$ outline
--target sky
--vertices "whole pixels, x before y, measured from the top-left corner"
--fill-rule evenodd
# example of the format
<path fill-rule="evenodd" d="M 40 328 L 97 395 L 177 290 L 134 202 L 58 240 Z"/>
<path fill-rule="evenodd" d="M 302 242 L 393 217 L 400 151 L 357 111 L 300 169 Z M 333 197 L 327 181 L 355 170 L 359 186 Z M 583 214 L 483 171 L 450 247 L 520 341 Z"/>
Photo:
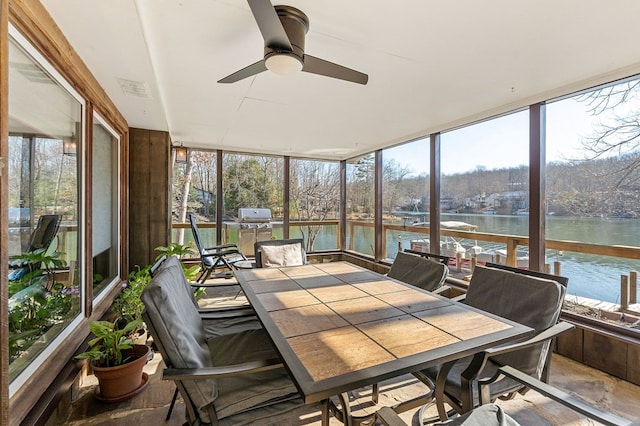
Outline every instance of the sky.
<path fill-rule="evenodd" d="M 528 165 L 528 112 L 527 110 L 441 134 L 442 160 L 442 170 L 444 174 L 464 173 L 476 169 L 480 166 L 488 170 L 500 168 Z M 598 118 L 590 115 L 585 111 L 586 106 L 571 98 L 547 104 L 547 162 L 564 160 L 578 157 L 582 138 L 592 133 L 594 124 Z M 392 158 L 400 164 L 412 170 L 415 175 L 428 172 L 429 167 L 428 140 L 407 144 L 383 151 L 385 161 Z M 427 152 L 422 153 L 422 146 Z"/>

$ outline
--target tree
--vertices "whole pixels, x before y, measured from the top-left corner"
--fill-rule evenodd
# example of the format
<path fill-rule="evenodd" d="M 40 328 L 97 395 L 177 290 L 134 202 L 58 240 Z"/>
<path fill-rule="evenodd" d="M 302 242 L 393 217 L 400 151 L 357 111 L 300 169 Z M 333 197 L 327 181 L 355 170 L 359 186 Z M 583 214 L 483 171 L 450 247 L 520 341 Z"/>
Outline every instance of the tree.
<path fill-rule="evenodd" d="M 640 80 L 636 79 L 615 85 L 605 87 L 588 93 L 577 98 L 577 100 L 586 104 L 591 114 L 601 116 L 601 119 L 591 136 L 584 138 L 582 144 L 586 152 L 585 158 L 580 161 L 589 161 L 609 157 L 618 157 L 624 162 L 618 170 L 606 170 L 607 175 L 602 172 L 596 171 L 592 177 L 613 177 L 612 186 L 607 190 L 611 196 L 620 188 L 631 185 L 640 178 Z"/>
<path fill-rule="evenodd" d="M 337 218 L 340 194 L 339 189 L 340 185 L 338 164 L 320 161 L 300 160 L 292 160 L 290 183 L 290 214 L 292 219 L 303 221 L 321 221 L 330 217 Z M 312 251 L 316 239 L 322 226 L 312 225 L 300 225 L 300 231 L 306 242 L 306 251 Z"/>

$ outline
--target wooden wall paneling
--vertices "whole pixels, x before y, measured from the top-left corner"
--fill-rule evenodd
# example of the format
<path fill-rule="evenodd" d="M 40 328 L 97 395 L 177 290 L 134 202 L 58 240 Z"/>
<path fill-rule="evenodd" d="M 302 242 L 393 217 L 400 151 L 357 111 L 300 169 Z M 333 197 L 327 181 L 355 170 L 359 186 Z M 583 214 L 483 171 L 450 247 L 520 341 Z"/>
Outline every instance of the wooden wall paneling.
<path fill-rule="evenodd" d="M 559 335 L 556 339 L 556 352 L 559 354 L 579 362 L 583 363 L 583 328 L 577 327 Z"/>
<path fill-rule="evenodd" d="M 142 267 L 153 262 L 157 254 L 154 250 L 155 246 L 168 246 L 171 214 L 169 206 L 170 140 L 167 132 L 162 132 L 131 128 L 129 139 L 129 172 L 130 178 L 129 187 L 129 214 L 130 218 L 129 239 L 129 266 L 132 270 L 137 265 Z"/>
<path fill-rule="evenodd" d="M 132 271 L 136 265 L 145 266 L 149 247 L 149 227 L 148 229 L 150 207 L 149 202 L 149 160 L 150 156 L 149 135 L 148 130 L 136 129 L 130 129 L 129 164 L 130 185 L 129 214 L 130 233 L 129 244 L 129 267 Z"/>
<path fill-rule="evenodd" d="M 150 198 L 148 202 L 149 213 L 149 237 L 150 251 L 147 263 L 152 263 L 158 254 L 154 249 L 159 246 L 168 246 L 171 226 L 170 191 L 170 169 L 171 147 L 170 138 L 167 132 L 151 131 L 149 140 L 150 144 L 150 157 L 148 162 L 149 168 L 149 194 Z"/>
<path fill-rule="evenodd" d="M 627 354 L 627 373 L 626 380 L 637 385 L 640 385 L 640 347 L 636 345 L 629 344 Z"/>
<path fill-rule="evenodd" d="M 627 370 L 627 343 L 608 335 L 585 329 L 584 332 L 584 363 L 590 366 L 613 375 L 617 377 L 625 379 Z"/>

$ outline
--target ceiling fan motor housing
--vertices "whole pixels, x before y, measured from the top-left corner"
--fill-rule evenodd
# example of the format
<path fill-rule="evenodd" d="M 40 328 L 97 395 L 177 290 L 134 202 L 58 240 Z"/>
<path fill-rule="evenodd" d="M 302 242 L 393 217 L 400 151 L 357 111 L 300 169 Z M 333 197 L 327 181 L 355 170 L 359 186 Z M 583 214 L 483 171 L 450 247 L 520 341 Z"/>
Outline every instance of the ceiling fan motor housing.
<path fill-rule="evenodd" d="M 293 54 L 302 64 L 303 62 L 305 43 L 305 36 L 309 28 L 309 21 L 307 16 L 301 11 L 295 7 L 283 5 L 278 5 L 274 7 L 291 44 L 293 50 L 291 53 L 287 48 L 283 48 L 279 46 L 271 46 L 265 45 L 264 52 L 265 61 L 269 56 L 281 54 Z"/>

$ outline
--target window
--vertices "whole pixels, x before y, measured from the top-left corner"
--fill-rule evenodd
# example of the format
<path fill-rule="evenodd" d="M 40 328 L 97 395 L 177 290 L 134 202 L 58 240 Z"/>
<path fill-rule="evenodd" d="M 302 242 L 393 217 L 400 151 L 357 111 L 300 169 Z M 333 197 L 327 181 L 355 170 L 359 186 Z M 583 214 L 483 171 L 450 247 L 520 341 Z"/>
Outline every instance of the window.
<path fill-rule="evenodd" d="M 306 251 L 338 249 L 338 228 L 340 192 L 340 178 L 339 163 L 334 162 L 291 159 L 290 164 L 290 221 L 309 222 L 291 226 L 290 238 L 304 238 L 306 245 Z M 317 224 L 323 221 L 331 221 L 331 223 L 323 224 Z"/>
<path fill-rule="evenodd" d="M 177 151 L 173 150 L 172 201 L 172 221 L 176 223 L 188 223 L 187 213 L 194 213 L 196 216 L 204 246 L 209 247 L 216 245 L 215 221 L 216 221 L 217 156 L 215 152 L 188 149 L 184 158 L 178 158 Z M 190 228 L 181 227 L 173 229 L 172 242 L 190 246 L 194 255 L 198 254 Z"/>
<path fill-rule="evenodd" d="M 373 152 L 360 158 L 347 162 L 347 198 L 346 203 L 347 225 L 347 248 L 366 255 L 373 255 L 374 242 L 375 186 L 374 178 L 375 156 Z"/>
<path fill-rule="evenodd" d="M 254 254 L 254 246 L 255 241 L 274 238 L 279 239 L 283 238 L 282 222 L 283 218 L 284 170 L 284 159 L 280 157 L 236 154 L 224 153 L 223 161 L 224 217 L 226 221 L 224 230 L 225 242 L 236 242 L 243 253 L 249 256 Z M 242 224 L 237 223 L 240 208 L 263 209 L 269 209 L 272 221 L 261 223 L 257 222 Z"/>
<path fill-rule="evenodd" d="M 425 138 L 383 150 L 383 182 L 382 195 L 383 217 L 383 240 L 386 245 L 386 253 L 382 253 L 384 257 L 393 259 L 398 250 L 402 250 L 427 240 L 428 236 L 424 234 L 404 231 L 400 227 L 424 224 L 429 221 L 429 189 L 430 145 L 429 138 Z"/>
<path fill-rule="evenodd" d="M 473 236 L 472 231 L 501 235 L 528 236 L 529 190 L 529 134 L 528 111 L 521 111 L 441 134 L 441 252 L 454 258 L 460 253 L 463 259 L 463 265 L 474 256 L 481 263 L 485 261 L 505 263 L 507 254 L 505 242 L 492 237 L 485 239 Z M 518 266 L 528 266 L 527 247 L 519 246 L 516 254 Z M 450 231 L 465 231 L 470 233 L 463 238 L 451 235 Z"/>
<path fill-rule="evenodd" d="M 10 394 L 14 393 L 25 381 L 38 364 L 37 359 L 46 357 L 47 353 L 62 340 L 74 322 L 79 322 L 83 310 L 82 271 L 82 214 L 80 194 L 82 185 L 81 162 L 83 147 L 83 101 L 50 65 L 12 28 L 9 46 L 9 157 L 7 161 L 9 196 L 9 222 L 11 275 L 9 283 L 9 356 Z"/>
<path fill-rule="evenodd" d="M 569 277 L 568 294 L 585 298 L 614 303 L 621 303 L 621 277 L 640 267 L 638 260 L 626 258 L 611 247 L 615 245 L 640 247 L 639 205 L 640 193 L 639 143 L 640 139 L 640 80 L 636 78 L 598 88 L 582 94 L 547 104 L 547 149 L 546 184 L 547 210 L 546 239 L 578 242 L 569 247 L 547 250 L 547 262 L 558 262 L 562 275 Z M 577 252 L 569 249 L 581 245 L 586 250 Z M 586 249 L 589 244 L 605 246 Z"/>
<path fill-rule="evenodd" d="M 119 265 L 119 228 L 118 224 L 120 207 L 119 203 L 118 188 L 119 167 L 118 166 L 119 142 L 113 131 L 108 128 L 99 117 L 95 117 L 95 123 L 93 127 L 92 170 L 92 222 L 93 294 L 94 298 L 105 288 L 118 277 Z"/>

